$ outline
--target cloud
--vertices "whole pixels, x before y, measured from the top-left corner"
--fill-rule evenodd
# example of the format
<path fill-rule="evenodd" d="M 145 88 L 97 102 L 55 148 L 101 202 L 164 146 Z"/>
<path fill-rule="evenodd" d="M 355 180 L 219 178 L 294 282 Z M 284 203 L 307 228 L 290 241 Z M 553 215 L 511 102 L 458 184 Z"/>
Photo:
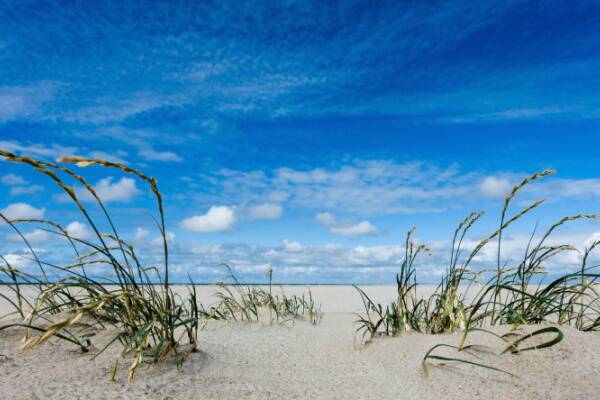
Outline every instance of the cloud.
<path fill-rule="evenodd" d="M 135 198 L 141 192 L 137 189 L 135 179 L 124 177 L 113 183 L 113 177 L 106 177 L 97 182 L 93 187 L 96 193 L 103 202 L 129 202 Z M 76 194 L 80 200 L 90 202 L 95 201 L 94 197 L 83 187 L 76 187 L 75 190 Z M 55 197 L 60 202 L 70 202 L 70 197 L 63 193 Z"/>
<path fill-rule="evenodd" d="M 38 83 L 26 86 L 0 86 L 0 123 L 14 119 L 31 117 L 37 114 L 45 103 L 52 100 L 56 89 L 56 85 L 50 82 L 43 81 Z"/>
<path fill-rule="evenodd" d="M 347 226 L 330 227 L 330 232 L 334 234 L 346 236 L 353 236 L 366 235 L 375 233 L 376 229 L 372 224 L 367 221 L 362 221 L 356 224 Z"/>
<path fill-rule="evenodd" d="M 128 164 L 128 162 L 125 158 L 129 155 L 126 151 L 121 150 L 117 150 L 113 152 L 109 153 L 103 151 L 95 150 L 88 153 L 89 158 L 98 159 L 102 159 L 108 161 L 121 163 Z"/>
<path fill-rule="evenodd" d="M 440 202 L 472 193 L 479 175 L 471 173 L 461 173 L 455 165 L 443 168 L 424 162 L 414 162 L 400 163 L 390 160 L 355 160 L 337 167 L 307 169 L 279 168 L 269 171 L 240 171 L 225 169 L 205 177 L 209 193 L 202 196 L 213 202 L 286 203 L 293 208 L 313 210 L 318 209 L 333 210 L 347 214 L 360 214 L 367 215 L 400 213 L 407 214 L 425 212 L 439 212 L 445 208 L 440 206 Z"/>
<path fill-rule="evenodd" d="M 0 180 L 2 184 L 9 186 L 25 185 L 29 182 L 22 177 L 22 176 L 14 174 L 10 173 L 12 174 L 7 174 L 2 176 Z"/>
<path fill-rule="evenodd" d="M 233 207 L 221 206 L 212 206 L 205 215 L 196 215 L 182 220 L 179 225 L 183 229 L 196 232 L 219 232 L 226 231 L 232 228 L 236 221 L 235 209 Z"/>
<path fill-rule="evenodd" d="M 137 227 L 135 231 L 134 240 L 137 241 L 141 241 L 145 239 L 149 236 L 150 232 L 146 229 L 141 227 Z"/>
<path fill-rule="evenodd" d="M 376 228 L 369 221 L 362 221 L 356 224 L 348 223 L 342 223 L 338 221 L 333 214 L 325 212 L 317 214 L 315 218 L 318 223 L 328 228 L 329 232 L 333 234 L 345 236 L 359 236 L 372 234 L 376 232 Z"/>
<path fill-rule="evenodd" d="M 157 151 L 149 146 L 144 146 L 138 153 L 138 155 L 146 160 L 153 161 L 170 161 L 179 162 L 183 160 L 183 158 L 173 152 L 169 151 Z"/>
<path fill-rule="evenodd" d="M 23 270 L 31 266 L 34 263 L 30 259 L 19 254 L 9 253 L 3 255 L 4 260 L 13 268 L 20 269 L 18 270 Z"/>
<path fill-rule="evenodd" d="M 303 247 L 299 242 L 295 241 L 290 241 L 286 239 L 287 240 L 283 240 L 283 246 L 285 251 L 292 252 L 297 252 L 302 251 Z"/>
<path fill-rule="evenodd" d="M 44 187 L 40 185 L 32 185 L 28 186 L 15 186 L 10 189 L 9 193 L 11 196 L 15 196 L 27 194 L 33 194 L 35 193 L 44 191 Z"/>
<path fill-rule="evenodd" d="M 19 175 L 13 174 L 12 173 L 4 175 L 0 178 L 0 181 L 3 185 L 10 186 L 9 194 L 12 196 L 27 194 L 31 194 L 45 190 L 44 187 L 40 185 L 28 185 L 29 183 L 26 179 Z"/>
<path fill-rule="evenodd" d="M 27 241 L 33 244 L 39 243 L 43 243 L 49 240 L 51 237 L 50 233 L 41 229 L 34 229 L 33 231 L 25 233 L 23 235 Z M 22 239 L 17 233 L 7 235 L 7 239 L 14 242 L 22 242 Z"/>
<path fill-rule="evenodd" d="M 459 201 L 462 208 L 479 208 L 483 200 L 501 200 L 512 188 L 512 182 L 518 182 L 533 172 L 500 172 L 495 175 L 460 170 L 457 165 L 441 166 L 422 161 L 400 162 L 389 160 L 365 160 L 357 159 L 340 165 L 328 168 L 318 167 L 310 169 L 284 168 L 245 171 L 228 169 L 219 170 L 201 177 L 202 195 L 197 197 L 199 201 L 204 201 L 206 205 L 218 203 L 264 204 L 268 203 L 279 204 L 286 208 L 307 211 L 335 212 L 340 214 L 371 216 L 397 214 L 437 213 L 458 207 Z M 600 199 L 600 178 L 567 179 L 551 176 L 527 185 L 519 194 L 520 199 L 536 199 L 544 198 L 556 201 L 571 199 L 585 200 Z"/>
<path fill-rule="evenodd" d="M 141 192 L 136 188 L 136 183 L 134 179 L 124 177 L 114 183 L 112 177 L 108 177 L 100 180 L 94 187 L 95 190 L 99 197 L 105 202 L 126 202 L 130 201 Z M 91 201 L 91 195 L 86 191 L 80 191 L 80 193 L 86 193 L 83 198 Z"/>
<path fill-rule="evenodd" d="M 502 199 L 506 197 L 510 192 L 513 186 L 507 179 L 502 178 L 498 178 L 494 176 L 488 176 L 483 179 L 479 186 L 480 191 L 484 196 L 497 199 Z"/>
<path fill-rule="evenodd" d="M 55 159 L 61 156 L 67 156 L 76 154 L 78 150 L 78 147 L 60 145 L 55 143 L 49 144 L 39 144 L 35 143 L 31 144 L 24 144 L 14 141 L 10 141 L 0 140 L 0 148 L 4 149 L 8 151 L 24 155 L 40 157 L 44 158 Z"/>
<path fill-rule="evenodd" d="M 100 96 L 95 99 L 96 104 L 82 107 L 57 114 L 57 116 L 69 122 L 75 122 L 85 124 L 99 125 L 122 122 L 135 115 L 147 112 L 164 107 L 181 105 L 187 102 L 186 98 L 182 93 L 178 93 L 171 95 L 165 95 L 149 92 L 132 92 L 124 96 L 120 95 Z"/>
<path fill-rule="evenodd" d="M 43 219 L 46 209 L 44 208 L 36 208 L 26 203 L 14 203 L 9 205 L 0 211 L 6 218 L 11 219 Z"/>
<path fill-rule="evenodd" d="M 277 219 L 281 217 L 283 213 L 283 208 L 280 204 L 267 203 L 256 205 L 250 207 L 248 211 L 248 217 L 253 220 L 268 219 Z"/>
<path fill-rule="evenodd" d="M 584 179 L 566 179 L 556 178 L 554 179 L 548 179 L 543 181 L 538 184 L 527 187 L 524 189 L 533 196 L 545 198 L 549 200 L 554 201 L 561 199 L 577 199 L 581 200 L 596 199 L 600 198 L 600 179 L 596 178 Z"/>
<path fill-rule="evenodd" d="M 84 224 L 78 221 L 73 221 L 67 225 L 66 230 L 69 235 L 77 239 L 86 240 L 90 239 L 93 235 L 91 230 Z"/>
<path fill-rule="evenodd" d="M 163 247 L 164 239 L 163 237 L 159 235 L 152 239 L 150 243 L 152 247 L 162 249 Z M 176 236 L 174 233 L 167 231 L 166 234 L 166 239 L 170 249 L 172 249 L 175 245 Z"/>
<path fill-rule="evenodd" d="M 542 35 L 530 35 L 518 29 L 508 29 L 521 3 L 481 1 L 475 7 L 458 1 L 433 5 L 428 2 L 390 3 L 368 10 L 351 1 L 340 15 L 332 4 L 295 2 L 274 6 L 270 3 L 253 2 L 252 6 L 233 10 L 196 3 L 167 21 L 148 8 L 137 9 L 138 16 L 165 34 L 160 36 L 137 29 L 136 23 L 110 24 L 111 7 L 101 7 L 93 14 L 86 10 L 48 10 L 52 24 L 42 29 L 38 14 L 23 6 L 24 24 L 4 16 L 8 45 L 1 50 L 13 61 L 4 70 L 8 82 L 28 79 L 46 76 L 51 65 L 53 75 L 71 78 L 60 97 L 54 93 L 56 84 L 44 82 L 0 88 L 0 118 L 28 117 L 86 125 L 104 125 L 135 122 L 171 109 L 189 106 L 190 113 L 210 119 L 222 115 L 229 119 L 243 117 L 272 119 L 284 116 L 308 117 L 382 114 L 437 122 L 510 119 L 598 117 L 597 59 L 587 56 L 594 45 L 586 16 L 597 12 L 592 4 L 570 9 L 566 4 L 544 8 L 527 32 L 546 32 Z M 61 43 L 63 53 L 76 53 L 82 24 L 90 32 L 103 32 L 109 42 L 118 43 L 112 54 L 119 64 L 104 63 L 98 68 L 98 56 L 106 50 L 101 40 L 87 42 L 88 50 L 75 66 L 42 44 L 49 31 L 60 31 L 64 39 Z M 584 22 L 571 30 L 551 23 L 563 15 Z M 510 62 L 493 62 L 504 57 L 506 50 L 494 37 L 499 34 L 512 44 Z M 468 42 L 463 52 L 453 51 Z M 547 54 L 563 55 L 548 60 Z M 194 22 L 202 19 L 201 28 Z"/>
<path fill-rule="evenodd" d="M 318 222 L 322 225 L 329 227 L 335 224 L 335 218 L 332 213 L 324 212 L 323 213 L 319 213 L 315 218 L 317 222 Z"/>

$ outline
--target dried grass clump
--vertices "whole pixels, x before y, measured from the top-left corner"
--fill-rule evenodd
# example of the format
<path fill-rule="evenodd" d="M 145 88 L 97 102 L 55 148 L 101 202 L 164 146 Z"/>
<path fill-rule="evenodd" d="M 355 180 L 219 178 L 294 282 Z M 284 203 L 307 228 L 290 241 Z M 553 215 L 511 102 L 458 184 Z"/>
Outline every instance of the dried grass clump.
<path fill-rule="evenodd" d="M 0 269 L 1 283 L 7 284 L 15 296 L 1 296 L 13 306 L 22 322 L 0 326 L 0 330 L 20 326 L 24 333 L 22 349 L 29 349 L 40 345 L 52 338 L 58 338 L 77 345 L 83 352 L 92 349 L 89 331 L 81 326 L 103 327 L 112 326 L 116 333 L 94 356 L 99 355 L 118 340 L 122 345 L 121 357 L 133 357 L 129 370 L 129 381 L 133 380 L 140 365 L 146 362 L 155 363 L 173 356 L 180 365 L 188 354 L 196 349 L 199 319 L 201 315 L 193 285 L 189 286 L 189 295 L 186 300 L 173 293 L 169 283 L 169 257 L 162 198 L 155 179 L 122 164 L 99 160 L 89 160 L 77 157 L 63 158 L 57 163 L 42 161 L 0 150 L 0 154 L 6 161 L 28 165 L 48 177 L 66 194 L 79 210 L 94 233 L 94 239 L 87 240 L 71 236 L 60 224 L 47 220 L 9 219 L 0 213 L 0 218 L 17 233 L 29 250 L 32 260 L 37 264 L 40 274 L 27 273 L 14 267 L 3 256 Z M 156 200 L 159 217 L 157 223 L 162 239 L 164 254 L 163 266 L 148 267 L 141 264 L 132 245 L 121 239 L 105 206 L 91 185 L 82 177 L 63 165 L 63 163 L 75 163 L 81 167 L 96 165 L 118 169 L 124 173 L 131 174 L 147 183 Z M 67 240 L 73 249 L 75 262 L 67 265 L 56 265 L 42 260 L 17 226 L 25 223 L 42 224 L 43 229 Z M 101 211 L 103 221 L 94 220 L 91 210 L 83 204 L 76 191 L 68 184 L 69 179 L 79 184 L 92 196 Z M 99 281 L 93 278 L 85 271 L 93 265 L 107 267 L 111 273 L 111 279 Z M 37 290 L 33 299 L 24 296 L 21 288 L 26 283 Z M 109 232 L 101 232 L 100 224 L 109 226 Z"/>
<path fill-rule="evenodd" d="M 481 217 L 483 213 L 471 213 L 458 226 L 453 236 L 449 263 L 439 285 L 429 298 L 418 298 L 416 291 L 417 281 L 414 261 L 419 253 L 429 252 L 424 245 L 416 246 L 411 237 L 414 229 L 407 234 L 405 258 L 397 275 L 397 299 L 385 307 L 372 301 L 364 291 L 356 287 L 364 303 L 364 313 L 359 316 L 357 330 L 367 342 L 380 335 L 394 336 L 404 332 L 413 331 L 430 334 L 449 333 L 459 330 L 463 332 L 459 346 L 438 345 L 429 350 L 422 361 L 425 372 L 428 360 L 456 361 L 496 370 L 496 368 L 463 358 L 442 356 L 435 352 L 442 347 L 468 352 L 474 347 L 465 345 L 469 332 L 479 331 L 496 336 L 505 342 L 506 347 L 500 354 L 519 352 L 549 347 L 561 341 L 564 335 L 558 328 L 562 325 L 569 325 L 583 331 L 600 331 L 600 294 L 597 289 L 600 276 L 588 262 L 591 252 L 599 246 L 600 242 L 594 242 L 584 250 L 581 265 L 578 272 L 565 274 L 546 283 L 543 278 L 546 274 L 546 265 L 563 252 L 578 251 L 570 244 L 548 245 L 548 240 L 556 229 L 569 222 L 586 219 L 600 219 L 600 215 L 582 214 L 566 217 L 553 224 L 536 240 L 533 231 L 522 260 L 516 265 L 502 264 L 502 234 L 509 226 L 542 204 L 543 200 L 535 201 L 509 217 L 508 212 L 513 199 L 524 186 L 555 172 L 548 170 L 530 176 L 515 186 L 504 202 L 498 229 L 482 240 L 465 256 L 463 243 L 467 232 Z M 472 261 L 488 245 L 494 240 L 498 241 L 496 263 L 492 268 L 475 271 L 471 269 Z M 544 323 L 552 325 L 527 334 L 516 334 L 513 329 L 506 335 L 498 335 L 482 327 L 509 324 L 515 326 Z M 524 343 L 532 337 L 541 335 L 545 342 L 535 346 L 523 347 Z M 467 299 L 467 293 L 475 288 L 479 288 L 475 295 Z"/>

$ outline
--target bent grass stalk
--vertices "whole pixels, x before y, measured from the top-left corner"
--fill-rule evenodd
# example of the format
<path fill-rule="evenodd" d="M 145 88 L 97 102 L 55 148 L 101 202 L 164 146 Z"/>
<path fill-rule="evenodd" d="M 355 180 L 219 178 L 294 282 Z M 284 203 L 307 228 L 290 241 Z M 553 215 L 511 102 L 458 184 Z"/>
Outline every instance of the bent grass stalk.
<path fill-rule="evenodd" d="M 2 325 L 0 330 L 17 327 L 23 328 L 23 350 L 41 345 L 53 337 L 78 345 L 83 352 L 90 349 L 90 340 L 72 329 L 84 319 L 90 319 L 93 325 L 114 327 L 117 333 L 95 356 L 103 352 L 117 341 L 122 344 L 121 359 L 133 354 L 128 376 L 130 381 L 134 380 L 139 366 L 146 362 L 155 363 L 174 355 L 180 362 L 196 348 L 200 312 L 194 287 L 189 288 L 189 296 L 186 301 L 174 294 L 169 285 L 168 249 L 162 197 L 155 179 L 119 163 L 75 157 L 63 158 L 58 162 L 77 164 L 80 168 L 95 165 L 119 169 L 125 173 L 134 175 L 148 184 L 157 201 L 159 228 L 163 243 L 164 263 L 160 272 L 159 268 L 142 266 L 132 245 L 121 239 L 107 209 L 91 185 L 82 177 L 63 165 L 16 155 L 0 149 L 0 156 L 7 161 L 28 165 L 51 179 L 67 196 L 80 211 L 95 235 L 95 240 L 86 240 L 72 236 L 57 223 L 47 220 L 10 219 L 0 213 L 0 218 L 13 229 L 26 245 L 41 274 L 40 278 L 14 267 L 3 256 L 0 274 L 7 277 L 5 282 L 14 294 L 15 300 L 2 295 L 14 308 L 16 313 L 23 319 L 23 323 Z M 54 229 L 43 229 L 67 240 L 75 252 L 76 262 L 61 266 L 43 262 L 16 225 L 22 223 L 39 223 Z M 77 192 L 63 178 L 69 178 L 82 185 L 101 210 L 111 232 L 103 233 L 100 229 L 100 222 L 92 218 L 92 212 L 81 201 Z M 109 289 L 106 284 L 90 277 L 86 270 L 93 265 L 105 265 L 111 267 L 113 278 L 107 282 L 117 286 Z M 38 293 L 32 302 L 19 290 L 22 283 L 32 284 Z M 151 275 L 161 283 L 163 290 L 157 290 Z M 187 339 L 187 351 L 183 346 L 181 332 Z M 82 256 L 81 248 L 87 249 Z M 50 281 L 50 272 L 55 279 Z"/>
<path fill-rule="evenodd" d="M 500 354 L 520 352 L 551 347 L 562 341 L 564 335 L 558 326 L 569 325 L 583 331 L 600 330 L 600 296 L 596 287 L 600 275 L 592 270 L 598 266 L 588 266 L 590 253 L 600 246 L 600 242 L 595 242 L 585 249 L 579 272 L 565 274 L 542 286 L 543 277 L 547 272 L 546 266 L 557 256 L 566 252 L 577 251 L 575 247 L 568 244 L 550 245 L 546 244 L 553 233 L 564 224 L 582 220 L 600 220 L 600 214 L 581 214 L 565 217 L 552 224 L 534 244 L 535 229 L 531 236 L 522 260 L 514 268 L 502 263 L 502 244 L 503 232 L 511 225 L 541 205 L 544 200 L 534 202 L 509 217 L 508 212 L 512 201 L 525 186 L 556 172 L 548 169 L 524 179 L 514 187 L 504 201 L 499 228 L 477 243 L 469 253 L 463 257 L 463 242 L 468 231 L 484 213 L 473 212 L 460 222 L 453 235 L 449 263 L 439 284 L 432 295 L 427 298 L 417 298 L 416 293 L 416 270 L 414 263 L 418 251 L 413 253 L 416 246 L 411 238 L 414 228 L 407 234 L 405 246 L 406 254 L 396 278 L 397 290 L 397 299 L 386 306 L 374 303 L 362 289 L 356 288 L 363 302 L 364 312 L 357 317 L 357 333 L 362 332 L 362 338 L 367 344 L 374 338 L 382 335 L 395 336 L 403 332 L 413 331 L 430 334 L 449 333 L 462 330 L 461 340 L 457 346 L 442 344 L 432 347 L 423 358 L 424 373 L 428 376 L 427 363 L 433 360 L 457 362 L 481 367 L 510 374 L 495 367 L 461 357 L 453 357 L 437 354 L 440 348 L 452 349 L 461 352 L 475 347 L 466 344 L 469 333 L 478 331 L 495 336 L 509 344 Z M 502 336 L 482 327 L 488 325 L 511 324 L 515 326 L 548 323 L 556 325 L 541 328 L 531 333 L 522 335 L 512 331 Z M 471 265 L 482 250 L 497 239 L 495 265 L 493 269 L 472 270 Z M 540 344 L 522 348 L 521 345 L 536 336 L 554 334 L 551 338 Z M 481 287 L 471 300 L 467 300 L 466 294 L 474 284 Z M 507 337 L 517 337 L 510 343 Z M 532 283 L 534 279 L 539 280 L 537 286 Z"/>

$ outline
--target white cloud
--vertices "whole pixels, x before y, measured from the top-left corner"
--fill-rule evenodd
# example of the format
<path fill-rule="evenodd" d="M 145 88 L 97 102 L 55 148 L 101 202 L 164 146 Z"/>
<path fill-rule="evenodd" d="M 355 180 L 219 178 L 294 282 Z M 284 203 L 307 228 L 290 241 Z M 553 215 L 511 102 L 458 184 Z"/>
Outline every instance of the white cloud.
<path fill-rule="evenodd" d="M 440 211 L 440 204 L 445 204 L 445 200 L 462 196 L 471 192 L 481 175 L 469 174 L 460 174 L 456 166 L 441 168 L 425 163 L 399 163 L 389 160 L 356 160 L 352 163 L 328 169 L 318 168 L 303 170 L 288 168 L 280 168 L 270 171 L 248 171 L 222 170 L 211 176 L 206 177 L 208 184 L 213 186 L 215 195 L 211 202 L 275 203 L 301 209 L 315 209 L 319 208 L 351 214 L 382 214 L 428 212 Z"/>
<path fill-rule="evenodd" d="M 113 177 L 108 177 L 99 181 L 94 187 L 95 190 L 98 195 L 103 201 L 108 202 L 114 201 L 117 202 L 126 202 L 132 200 L 136 195 L 140 193 L 136 186 L 135 179 L 124 177 L 112 184 Z M 92 197 L 88 193 L 88 197 Z"/>
<path fill-rule="evenodd" d="M 249 218 L 257 220 L 260 219 L 277 219 L 281 217 L 283 213 L 283 209 L 281 205 L 277 204 L 269 203 L 265 203 L 250 207 L 248 213 Z"/>
<path fill-rule="evenodd" d="M 340 223 L 333 214 L 326 212 L 317 214 L 316 221 L 322 225 L 328 228 L 329 232 L 333 234 L 345 236 L 356 236 L 372 234 L 376 232 L 376 227 L 372 225 L 369 221 L 362 221 L 355 224 L 349 223 Z"/>
<path fill-rule="evenodd" d="M 3 175 L 0 180 L 2 184 L 9 186 L 26 185 L 28 182 L 22 176 L 10 173 L 10 174 Z"/>
<path fill-rule="evenodd" d="M 551 179 L 543 181 L 534 186 L 528 187 L 525 190 L 531 193 L 535 196 L 550 199 L 548 200 L 567 199 L 587 199 L 600 198 L 600 179 L 596 178 L 584 179 L 559 179 Z"/>
<path fill-rule="evenodd" d="M 45 190 L 44 187 L 40 185 L 28 185 L 29 182 L 24 178 L 22 176 L 10 173 L 10 174 L 3 175 L 0 179 L 0 181 L 3 185 L 10 186 L 9 194 L 12 196 L 27 194 L 31 194 Z"/>
<path fill-rule="evenodd" d="M 107 124 L 113 122 L 121 122 L 134 115 L 155 109 L 172 105 L 182 105 L 187 98 L 181 94 L 164 96 L 149 92 L 137 92 L 128 94 L 122 98 L 118 97 L 105 97 L 97 98 L 97 104 L 71 111 L 67 111 L 61 117 L 70 122 L 77 122 L 85 124 Z"/>
<path fill-rule="evenodd" d="M 50 235 L 48 232 L 41 229 L 34 229 L 32 232 L 22 233 L 26 240 L 33 244 L 38 243 L 42 243 L 47 241 L 50 239 Z M 23 240 L 17 233 L 7 235 L 7 239 L 11 241 L 17 242 L 21 242 Z"/>
<path fill-rule="evenodd" d="M 138 155 L 146 160 L 153 161 L 171 161 L 178 162 L 183 160 L 183 158 L 173 152 L 169 151 L 157 151 L 149 146 L 144 146 L 139 150 Z"/>
<path fill-rule="evenodd" d="M 327 227 L 328 227 L 332 226 L 335 222 L 335 218 L 332 214 L 327 212 L 317 214 L 315 219 L 321 224 Z"/>
<path fill-rule="evenodd" d="M 146 229 L 141 227 L 137 227 L 135 233 L 134 240 L 137 241 L 141 241 L 148 237 L 148 235 L 151 233 Z"/>
<path fill-rule="evenodd" d="M 290 241 L 286 239 L 287 240 L 283 240 L 283 246 L 285 251 L 292 252 L 297 252 L 302 251 L 303 247 L 299 242 L 295 241 Z"/>
<path fill-rule="evenodd" d="M 86 240 L 92 237 L 92 233 L 90 229 L 84 224 L 78 221 L 73 221 L 67 225 L 66 230 L 69 235 L 77 239 Z"/>
<path fill-rule="evenodd" d="M 88 153 L 89 158 L 95 159 L 99 159 L 126 164 L 129 164 L 124 158 L 128 156 L 127 152 L 122 150 L 118 150 L 110 153 L 103 151 L 96 150 Z"/>
<path fill-rule="evenodd" d="M 11 219 L 39 219 L 43 218 L 46 210 L 45 208 L 36 208 L 26 203 L 14 203 L 9 205 L 0 211 L 6 218 Z"/>
<path fill-rule="evenodd" d="M 11 196 L 15 196 L 27 194 L 31 194 L 39 192 L 44 191 L 44 187 L 40 185 L 32 185 L 28 186 L 15 186 L 10 189 L 9 193 Z"/>
<path fill-rule="evenodd" d="M 38 113 L 42 105 L 46 102 L 52 99 L 56 88 L 54 84 L 50 82 L 38 82 L 40 83 L 26 86 L 4 86 L 0 87 L 0 122 L 20 118 L 29 117 Z"/>
<path fill-rule="evenodd" d="M 4 258 L 7 263 L 13 268 L 19 269 L 22 270 L 32 265 L 32 261 L 29 259 L 18 254 L 9 253 L 2 256 L 4 257 Z"/>
<path fill-rule="evenodd" d="M 484 196 L 492 198 L 501 199 L 505 198 L 510 192 L 513 186 L 507 179 L 502 178 L 498 178 L 494 176 L 488 176 L 482 180 L 479 186 L 480 191 Z"/>
<path fill-rule="evenodd" d="M 67 146 L 63 146 L 55 143 L 46 145 L 38 144 L 31 144 L 29 145 L 21 144 L 15 141 L 4 141 L 0 140 L 0 148 L 4 149 L 11 152 L 31 156 L 55 159 L 61 156 L 67 156 L 76 154 L 78 150 L 78 147 Z"/>
<path fill-rule="evenodd" d="M 357 264 L 384 263 L 396 262 L 402 258 L 404 254 L 404 247 L 400 245 L 383 245 L 379 246 L 358 246 L 352 249 L 350 257 L 353 263 Z"/>
<path fill-rule="evenodd" d="M 334 234 L 346 236 L 353 236 L 366 235 L 375 233 L 376 229 L 372 224 L 367 221 L 363 221 L 356 224 L 347 226 L 334 227 L 330 227 L 330 232 Z"/>
<path fill-rule="evenodd" d="M 162 236 L 158 236 L 151 240 L 151 243 L 152 247 L 161 249 L 162 252 L 164 240 Z M 169 245 L 171 249 L 175 242 L 176 237 L 174 233 L 167 231 L 166 234 L 166 239 Z"/>
<path fill-rule="evenodd" d="M 483 199 L 501 200 L 512 188 L 512 184 L 521 180 L 534 171 L 518 173 L 508 172 L 487 175 L 477 172 L 461 172 L 456 165 L 441 167 L 425 162 L 411 162 L 401 163 L 391 160 L 356 160 L 336 167 L 307 169 L 281 168 L 264 171 L 258 170 L 244 171 L 224 169 L 202 177 L 208 193 L 203 193 L 203 198 L 213 203 L 229 203 L 258 204 L 269 203 L 280 204 L 287 209 L 315 210 L 327 210 L 346 215 L 380 215 L 426 213 L 441 212 L 449 208 L 456 208 L 457 198 L 465 209 L 478 209 Z M 583 200 L 600 199 L 600 178 L 576 179 L 567 179 L 551 176 L 527 185 L 519 194 L 520 200 L 535 200 L 544 198 L 555 201 L 571 199 Z"/>
<path fill-rule="evenodd" d="M 183 229 L 196 232 L 219 232 L 228 230 L 232 228 L 236 221 L 235 209 L 233 207 L 221 206 L 212 206 L 205 215 L 196 215 L 185 219 L 180 222 L 180 227 Z"/>
<path fill-rule="evenodd" d="M 97 182 L 93 187 L 97 194 L 103 202 L 129 202 L 140 193 L 136 186 L 136 181 L 131 178 L 124 177 L 113 183 L 113 177 L 106 177 Z M 76 194 L 80 200 L 90 202 L 95 201 L 94 197 L 83 187 L 77 187 L 75 190 Z M 56 199 L 61 202 L 69 202 L 70 198 L 65 193 L 56 196 Z"/>

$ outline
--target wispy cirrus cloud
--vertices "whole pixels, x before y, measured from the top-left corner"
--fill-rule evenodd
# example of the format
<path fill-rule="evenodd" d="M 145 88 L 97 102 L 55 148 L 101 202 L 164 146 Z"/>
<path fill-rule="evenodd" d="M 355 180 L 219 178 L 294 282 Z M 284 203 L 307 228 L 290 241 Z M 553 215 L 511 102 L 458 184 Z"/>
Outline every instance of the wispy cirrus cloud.
<path fill-rule="evenodd" d="M 42 81 L 33 84 L 18 86 L 0 86 L 0 123 L 14 119 L 37 118 L 41 118 L 40 112 L 43 105 L 52 100 L 56 91 L 56 84 L 48 81 Z"/>
<path fill-rule="evenodd" d="M 331 217 L 329 221 L 319 220 L 321 224 L 327 226 L 332 233 L 352 235 L 372 233 L 376 230 L 367 220 L 361 224 L 346 223 L 342 224 L 334 217 L 334 213 L 352 217 L 403 214 L 438 213 L 452 208 L 474 206 L 486 199 L 502 200 L 514 186 L 530 173 L 507 172 L 494 174 L 462 171 L 455 165 L 443 167 L 424 162 L 398 162 L 391 160 L 355 160 L 337 167 L 319 167 L 311 169 L 279 168 L 266 171 L 244 171 L 223 169 L 211 174 L 206 174 L 194 182 L 200 182 L 205 192 L 197 199 L 204 202 L 249 203 L 276 202 L 299 210 L 317 210 Z M 600 178 L 573 179 L 549 177 L 523 188 L 522 197 L 536 199 L 545 198 L 550 201 L 577 200 L 587 200 L 600 198 Z"/>
<path fill-rule="evenodd" d="M 190 5 L 184 13 L 174 12 L 168 21 L 147 6 L 121 13 L 122 23 L 117 26 L 102 16 L 114 13 L 109 2 L 93 11 L 52 8 L 43 13 L 27 4 L 12 4 L 13 15 L 23 15 L 27 23 L 19 23 L 1 14 L 2 36 L 7 38 L 2 60 L 13 60 L 3 70 L 7 81 L 43 82 L 5 88 L 0 119 L 8 120 L 22 116 L 96 126 L 126 123 L 138 117 L 173 108 L 189 107 L 191 113 L 215 119 L 278 118 L 385 114 L 441 122 L 466 122 L 546 118 L 597 118 L 599 105 L 595 32 L 587 19 L 598 10 L 592 3 L 576 8 L 563 4 L 532 10 L 538 16 L 525 31 L 510 25 L 532 6 L 522 1 L 479 1 L 476 5 L 457 2 L 403 4 L 390 2 L 371 8 L 360 2 L 348 2 L 341 8 L 322 2 L 294 2 L 279 5 L 251 1 L 247 7 L 235 8 L 214 2 Z M 60 51 L 50 51 L 43 40 L 59 29 L 65 39 L 55 45 Z M 567 12 L 582 23 L 565 30 L 557 23 Z M 43 87 L 53 81 L 61 82 L 62 95 L 52 99 L 52 91 Z M 139 20 L 148 21 L 162 35 L 153 35 L 139 28 Z M 78 51 L 78 64 L 67 63 L 59 54 Z M 54 101 L 45 114 L 37 113 L 40 101 Z M 545 32 L 544 38 L 526 33 L 536 30 Z M 118 63 L 101 63 L 108 55 Z M 85 52 L 77 43 L 86 39 Z"/>

